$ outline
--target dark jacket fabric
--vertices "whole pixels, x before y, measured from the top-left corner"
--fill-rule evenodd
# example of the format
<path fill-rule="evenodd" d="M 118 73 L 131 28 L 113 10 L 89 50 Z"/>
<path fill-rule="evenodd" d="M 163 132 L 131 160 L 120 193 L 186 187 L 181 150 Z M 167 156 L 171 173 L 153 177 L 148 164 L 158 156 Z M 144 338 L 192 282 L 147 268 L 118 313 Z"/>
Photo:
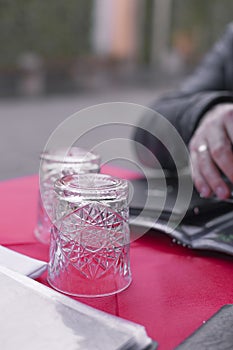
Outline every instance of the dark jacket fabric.
<path fill-rule="evenodd" d="M 227 28 L 222 38 L 217 42 L 209 53 L 205 57 L 194 73 L 182 83 L 182 85 L 177 90 L 166 95 L 156 101 L 150 107 L 168 119 L 175 127 L 186 144 L 188 144 L 203 114 L 216 104 L 228 102 L 233 102 L 233 22 Z M 169 156 L 163 146 L 150 134 L 142 129 L 145 126 L 151 130 L 156 128 L 156 116 L 148 118 L 144 117 L 135 133 L 134 138 L 137 142 L 141 143 L 154 153 L 164 168 L 172 168 L 173 164 L 170 161 Z M 139 150 L 138 153 L 139 158 L 143 163 L 147 165 L 143 154 Z"/>

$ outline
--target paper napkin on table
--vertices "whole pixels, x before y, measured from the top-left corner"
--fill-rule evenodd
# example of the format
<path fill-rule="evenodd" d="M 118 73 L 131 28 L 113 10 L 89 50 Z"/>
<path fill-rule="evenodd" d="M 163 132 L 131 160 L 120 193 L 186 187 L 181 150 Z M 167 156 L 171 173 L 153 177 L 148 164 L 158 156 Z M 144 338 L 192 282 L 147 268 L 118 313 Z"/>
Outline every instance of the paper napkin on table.
<path fill-rule="evenodd" d="M 52 350 L 61 350 L 65 349 L 74 350 L 100 350 L 104 349 L 113 350 L 152 350 L 156 349 L 157 345 L 147 334 L 145 328 L 140 325 L 100 311 L 70 298 L 40 283 L 15 272 L 4 267 L 0 266 L 0 309 L 3 317 L 0 317 L 0 327 L 1 331 L 0 342 L 0 349 L 9 350 L 16 349 L 33 350 L 39 350 L 44 348 Z"/>
<path fill-rule="evenodd" d="M 43 261 L 31 258 L 7 248 L 2 246 L 0 246 L 0 265 L 1 265 L 16 272 L 20 273 L 27 276 L 31 278 L 36 278 L 40 276 L 46 269 L 47 267 L 47 263 Z"/>

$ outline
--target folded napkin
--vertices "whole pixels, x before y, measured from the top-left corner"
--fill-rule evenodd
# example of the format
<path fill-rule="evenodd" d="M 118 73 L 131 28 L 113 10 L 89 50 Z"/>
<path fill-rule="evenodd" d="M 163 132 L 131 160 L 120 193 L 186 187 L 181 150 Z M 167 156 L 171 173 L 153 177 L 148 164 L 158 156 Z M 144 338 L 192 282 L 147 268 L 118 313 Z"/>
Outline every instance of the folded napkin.
<path fill-rule="evenodd" d="M 0 265 L 0 308 L 1 312 L 0 323 L 1 334 L 0 337 L 0 349 L 8 350 L 17 349 L 29 350 L 34 349 L 65 350 L 63 349 L 78 350 L 100 350 L 104 349 L 113 350 L 156 350 L 157 344 L 148 336 L 144 327 L 140 325 L 100 311 L 70 298 L 38 282 L 17 273 Z"/>
<path fill-rule="evenodd" d="M 0 246 L 0 265 L 1 265 L 16 272 L 20 273 L 33 279 L 39 277 L 47 268 L 47 263 L 43 261 L 32 258 L 29 257 L 14 251 L 2 246 Z"/>

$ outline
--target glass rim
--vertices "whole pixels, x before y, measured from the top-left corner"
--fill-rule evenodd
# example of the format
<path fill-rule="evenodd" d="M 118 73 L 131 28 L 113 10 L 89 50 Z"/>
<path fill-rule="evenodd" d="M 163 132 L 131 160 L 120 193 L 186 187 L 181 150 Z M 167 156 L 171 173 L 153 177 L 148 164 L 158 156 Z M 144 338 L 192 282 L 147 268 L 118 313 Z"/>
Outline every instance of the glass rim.
<path fill-rule="evenodd" d="M 55 181 L 54 186 L 56 193 L 65 197 L 76 196 L 90 196 L 90 200 L 93 194 L 93 198 L 104 196 L 114 198 L 120 197 L 123 195 L 128 196 L 128 180 L 120 178 L 106 174 L 96 173 L 87 173 L 85 174 L 76 174 L 66 175 L 59 179 Z"/>
<path fill-rule="evenodd" d="M 97 154 L 86 149 L 74 146 L 75 147 L 71 147 L 68 151 L 68 153 L 66 149 L 61 148 L 54 151 L 42 151 L 40 155 L 40 160 L 43 161 L 49 161 L 59 163 L 83 164 L 91 162 L 94 162 L 99 163 L 100 161 L 100 156 Z"/>

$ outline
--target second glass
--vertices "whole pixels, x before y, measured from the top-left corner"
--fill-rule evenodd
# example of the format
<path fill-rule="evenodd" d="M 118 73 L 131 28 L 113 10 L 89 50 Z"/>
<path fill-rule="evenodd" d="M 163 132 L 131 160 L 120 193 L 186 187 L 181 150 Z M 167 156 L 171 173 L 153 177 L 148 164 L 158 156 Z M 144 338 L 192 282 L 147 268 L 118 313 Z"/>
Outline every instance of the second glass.
<path fill-rule="evenodd" d="M 37 239 L 44 244 L 49 244 L 50 240 L 50 235 L 52 223 L 50 218 L 53 218 L 54 185 L 55 181 L 59 178 L 66 175 L 75 174 L 98 173 L 100 169 L 100 159 L 99 155 L 90 152 L 84 149 L 76 147 L 71 147 L 67 153 L 62 149 L 52 152 L 45 152 L 41 154 L 40 177 L 40 192 L 38 202 L 38 206 L 37 223 L 34 232 Z"/>

